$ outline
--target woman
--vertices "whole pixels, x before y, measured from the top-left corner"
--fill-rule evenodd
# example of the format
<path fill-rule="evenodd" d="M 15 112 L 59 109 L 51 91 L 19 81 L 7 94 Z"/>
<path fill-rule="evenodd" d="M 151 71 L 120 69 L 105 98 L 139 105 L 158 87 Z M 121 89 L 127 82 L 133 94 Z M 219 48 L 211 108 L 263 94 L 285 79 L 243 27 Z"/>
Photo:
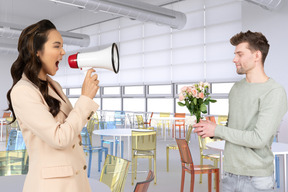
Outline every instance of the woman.
<path fill-rule="evenodd" d="M 49 20 L 43 20 L 24 29 L 19 37 L 18 48 L 19 53 L 18 57 L 11 67 L 11 73 L 13 80 L 12 88 L 8 91 L 7 96 L 9 107 L 13 114 L 13 120 L 17 119 L 24 138 L 29 156 L 29 170 L 24 185 L 23 192 L 83 192 L 91 191 L 88 180 L 86 170 L 86 161 L 81 142 L 80 132 L 93 113 L 97 110 L 98 106 L 93 100 L 99 88 L 96 74 L 92 75 L 93 69 L 88 71 L 82 86 L 82 93 L 75 105 L 74 109 L 58 83 L 52 80 L 48 75 L 54 76 L 58 69 L 58 65 L 65 53 L 63 49 L 63 41 L 60 34 Z"/>

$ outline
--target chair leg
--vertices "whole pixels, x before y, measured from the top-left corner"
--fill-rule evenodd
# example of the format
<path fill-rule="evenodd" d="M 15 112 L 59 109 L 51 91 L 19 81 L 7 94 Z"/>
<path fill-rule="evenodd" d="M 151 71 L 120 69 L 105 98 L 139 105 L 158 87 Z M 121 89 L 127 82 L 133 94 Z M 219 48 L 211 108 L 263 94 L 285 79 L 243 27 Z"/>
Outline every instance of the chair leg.
<path fill-rule="evenodd" d="M 154 184 L 156 184 L 157 178 L 157 174 L 156 161 L 156 155 L 155 153 L 153 160 L 154 158 L 154 177 L 155 175 L 154 180 Z"/>
<path fill-rule="evenodd" d="M 183 192 L 184 191 L 184 187 L 185 175 L 185 171 L 183 167 L 182 168 L 181 181 L 181 187 L 180 192 Z M 191 176 L 192 178 L 192 175 Z"/>
<path fill-rule="evenodd" d="M 219 169 L 215 172 L 216 184 L 216 192 L 219 192 L 220 190 L 220 173 Z"/>
<path fill-rule="evenodd" d="M 134 172 L 135 176 L 136 177 L 134 177 L 136 181 L 137 177 L 137 158 L 136 157 L 134 162 L 135 162 L 134 166 L 135 166 Z"/>
<path fill-rule="evenodd" d="M 200 165 L 203 165 L 203 159 L 200 153 Z M 199 183 L 202 184 L 202 174 L 200 174 L 200 178 Z"/>
<path fill-rule="evenodd" d="M 90 176 L 91 165 L 92 157 L 92 151 L 90 151 L 89 154 L 88 166 L 87 175 L 88 179 Z"/>
<path fill-rule="evenodd" d="M 133 155 L 132 156 L 131 169 L 131 178 L 132 182 L 131 182 L 133 186 L 134 182 L 134 168 L 135 164 L 134 166 L 135 163 Z"/>
<path fill-rule="evenodd" d="M 169 148 L 167 145 L 166 150 L 166 160 L 167 172 L 169 172 Z"/>
<path fill-rule="evenodd" d="M 190 188 L 190 192 L 193 192 L 194 190 L 195 174 L 191 174 L 191 179 Z"/>
<path fill-rule="evenodd" d="M 218 168 L 218 159 L 214 159 L 214 167 Z M 216 189 L 216 177 L 214 177 L 214 189 Z"/>
<path fill-rule="evenodd" d="M 212 174 L 210 171 L 208 174 L 208 192 L 212 192 Z"/>
<path fill-rule="evenodd" d="M 102 159 L 102 152 L 104 151 L 100 150 L 98 152 L 98 172 L 100 172 Z M 89 175 L 90 175 L 90 169 L 89 171 Z M 89 157 L 90 159 L 90 155 L 89 153 Z M 88 176 L 88 177 L 89 177 L 90 176 Z"/>

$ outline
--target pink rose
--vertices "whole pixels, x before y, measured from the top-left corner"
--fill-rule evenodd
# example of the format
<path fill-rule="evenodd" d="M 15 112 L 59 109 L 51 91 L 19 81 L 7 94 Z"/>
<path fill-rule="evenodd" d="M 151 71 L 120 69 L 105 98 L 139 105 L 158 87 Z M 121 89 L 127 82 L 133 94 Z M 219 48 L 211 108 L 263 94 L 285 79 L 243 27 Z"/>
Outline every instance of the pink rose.
<path fill-rule="evenodd" d="M 199 96 L 199 98 L 203 99 L 204 97 L 204 93 L 202 92 L 200 92 L 198 96 Z"/>
<path fill-rule="evenodd" d="M 179 100 L 182 101 L 186 98 L 184 96 L 181 92 L 179 95 Z"/>
<path fill-rule="evenodd" d="M 197 90 L 196 89 L 192 89 L 192 95 L 193 97 L 197 97 Z"/>

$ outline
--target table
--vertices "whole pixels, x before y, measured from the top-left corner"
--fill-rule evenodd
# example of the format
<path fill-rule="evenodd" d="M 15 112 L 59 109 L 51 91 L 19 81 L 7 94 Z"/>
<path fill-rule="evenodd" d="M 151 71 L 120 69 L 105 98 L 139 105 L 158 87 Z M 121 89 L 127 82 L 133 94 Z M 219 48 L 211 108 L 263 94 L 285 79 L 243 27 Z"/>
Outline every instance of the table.
<path fill-rule="evenodd" d="M 3 133 L 3 123 L 6 122 L 6 118 L 0 118 L 1 126 L 1 136 L 0 141 L 3 141 L 3 137 L 2 139 Z"/>
<path fill-rule="evenodd" d="M 21 192 L 23 188 L 24 183 L 26 176 L 27 175 L 15 175 L 11 176 L 0 176 L 0 181 L 1 191 L 17 192 Z M 97 191 L 106 192 L 111 192 L 110 187 L 105 184 L 99 181 L 99 180 L 88 178 L 90 185 L 93 192 Z"/>
<path fill-rule="evenodd" d="M 130 139 L 131 135 L 132 137 L 132 131 L 150 131 L 152 130 L 138 129 L 130 129 L 119 128 L 115 129 L 107 129 L 95 130 L 94 129 L 93 134 L 97 135 L 108 136 L 113 136 L 114 140 L 114 147 L 115 150 L 116 145 L 116 137 L 119 137 L 120 149 L 120 154 L 119 152 L 120 156 L 122 152 L 122 137 L 126 136 L 127 138 L 128 136 L 128 158 L 126 159 L 131 159 L 130 152 L 131 152 Z M 114 149 L 114 153 L 116 152 L 116 149 L 115 151 Z"/>
<path fill-rule="evenodd" d="M 173 125 L 175 122 L 175 120 L 184 120 L 187 118 L 183 117 L 176 117 L 170 116 L 172 117 L 152 117 L 152 119 L 156 120 L 160 120 L 162 121 L 162 125 L 166 122 L 164 121 L 170 120 L 168 121 L 173 121 Z M 166 142 L 166 130 L 163 129 L 164 142 L 165 140 Z M 174 136 L 175 134 L 174 140 L 176 137 L 176 127 L 174 130 Z"/>
<path fill-rule="evenodd" d="M 284 175 L 284 191 L 287 192 L 287 179 L 286 181 L 287 175 L 287 157 L 286 157 L 288 154 L 288 144 L 284 143 L 274 142 L 272 144 L 272 150 L 273 154 L 278 156 L 283 155 L 283 159 Z M 225 144 L 225 142 L 223 139 L 222 141 L 218 141 L 207 143 L 206 144 L 207 147 L 211 149 L 216 149 L 214 150 L 220 151 L 220 168 L 221 176 L 223 176 L 223 163 L 222 161 Z"/>

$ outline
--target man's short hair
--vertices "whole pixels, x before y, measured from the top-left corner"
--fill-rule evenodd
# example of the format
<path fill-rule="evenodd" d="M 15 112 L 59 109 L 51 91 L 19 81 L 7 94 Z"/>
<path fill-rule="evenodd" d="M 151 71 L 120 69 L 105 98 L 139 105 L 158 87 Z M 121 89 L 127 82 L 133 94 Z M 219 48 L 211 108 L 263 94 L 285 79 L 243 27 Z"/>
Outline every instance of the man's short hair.
<path fill-rule="evenodd" d="M 248 47 L 252 52 L 257 51 L 259 50 L 262 54 L 262 61 L 263 65 L 268 54 L 270 45 L 269 45 L 268 41 L 264 35 L 262 33 L 258 32 L 252 32 L 249 30 L 246 32 L 241 32 L 235 35 L 230 39 L 230 43 L 234 46 L 236 46 L 240 44 L 241 43 L 247 42 L 249 46 Z"/>

